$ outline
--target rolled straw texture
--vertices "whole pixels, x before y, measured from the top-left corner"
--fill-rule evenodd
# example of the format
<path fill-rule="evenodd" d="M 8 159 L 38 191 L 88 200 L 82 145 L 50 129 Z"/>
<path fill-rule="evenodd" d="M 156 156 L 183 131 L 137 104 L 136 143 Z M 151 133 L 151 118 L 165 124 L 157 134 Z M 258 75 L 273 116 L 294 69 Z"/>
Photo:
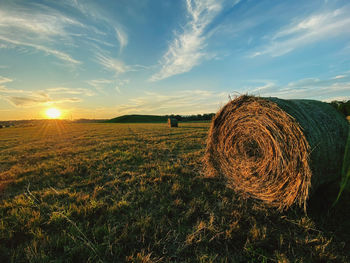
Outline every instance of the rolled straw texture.
<path fill-rule="evenodd" d="M 243 95 L 229 102 L 213 118 L 207 141 L 204 163 L 206 173 L 211 176 L 223 176 L 227 181 L 227 185 L 244 197 L 248 197 L 258 200 L 282 210 L 286 209 L 295 204 L 306 207 L 306 202 L 312 189 L 312 192 L 320 185 L 340 178 L 343 157 L 349 126 L 345 118 L 332 107 L 326 103 L 310 100 L 284 100 L 276 98 L 265 98 Z"/>

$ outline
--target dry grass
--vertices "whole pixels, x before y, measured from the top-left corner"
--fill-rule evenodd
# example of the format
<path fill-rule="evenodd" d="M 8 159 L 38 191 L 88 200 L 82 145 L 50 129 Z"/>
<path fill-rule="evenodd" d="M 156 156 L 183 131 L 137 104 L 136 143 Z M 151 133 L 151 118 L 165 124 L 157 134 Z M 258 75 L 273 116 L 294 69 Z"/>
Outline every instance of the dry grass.
<path fill-rule="evenodd" d="M 204 154 L 209 123 L 182 123 L 178 129 L 169 129 L 166 124 L 72 124 L 61 122 L 48 122 L 40 126 L 0 129 L 0 182 L 7 181 L 0 196 L 0 262 L 247 262 L 350 262 L 350 196 L 346 191 L 335 208 L 328 211 L 327 202 L 318 202 L 317 196 L 310 201 L 308 215 L 297 209 L 291 209 L 282 214 L 257 205 L 249 200 L 242 200 L 218 178 L 206 178 L 201 172 L 201 159 Z M 328 188 L 319 193 L 333 202 L 337 195 Z"/>

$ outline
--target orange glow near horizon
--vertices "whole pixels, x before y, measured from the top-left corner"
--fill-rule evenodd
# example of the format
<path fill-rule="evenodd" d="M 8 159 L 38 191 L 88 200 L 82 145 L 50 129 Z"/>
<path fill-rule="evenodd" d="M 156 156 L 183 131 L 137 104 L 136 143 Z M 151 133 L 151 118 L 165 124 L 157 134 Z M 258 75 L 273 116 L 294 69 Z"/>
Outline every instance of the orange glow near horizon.
<path fill-rule="evenodd" d="M 48 108 L 45 113 L 47 118 L 50 119 L 59 119 L 61 116 L 61 111 L 57 108 Z"/>

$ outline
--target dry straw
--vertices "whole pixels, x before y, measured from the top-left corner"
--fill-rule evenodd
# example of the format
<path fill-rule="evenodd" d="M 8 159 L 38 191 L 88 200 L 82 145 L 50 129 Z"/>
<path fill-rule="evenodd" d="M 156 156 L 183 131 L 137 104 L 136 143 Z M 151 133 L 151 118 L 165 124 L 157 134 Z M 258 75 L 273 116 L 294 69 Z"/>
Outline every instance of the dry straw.
<path fill-rule="evenodd" d="M 284 100 L 276 98 L 265 98 L 243 95 L 229 102 L 213 118 L 207 142 L 206 152 L 204 158 L 206 173 L 210 175 L 222 176 L 227 179 L 227 184 L 244 197 L 250 197 L 264 202 L 281 210 L 287 209 L 295 203 L 305 208 L 309 193 L 324 183 L 339 179 L 348 131 L 348 122 L 335 109 L 326 103 L 310 100 Z"/>

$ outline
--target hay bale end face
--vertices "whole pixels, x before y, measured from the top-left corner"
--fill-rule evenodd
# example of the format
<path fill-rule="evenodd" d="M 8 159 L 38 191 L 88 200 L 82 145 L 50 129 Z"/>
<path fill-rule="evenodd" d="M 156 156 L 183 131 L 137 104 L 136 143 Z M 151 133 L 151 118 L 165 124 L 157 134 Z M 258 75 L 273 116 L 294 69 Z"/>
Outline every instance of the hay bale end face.
<path fill-rule="evenodd" d="M 221 109 L 213 119 L 209 133 L 204 161 L 206 173 L 211 176 L 215 175 L 222 176 L 227 180 L 227 184 L 242 196 L 256 199 L 282 210 L 287 209 L 295 203 L 305 208 L 309 194 L 322 184 L 339 179 L 349 126 L 345 118 L 332 107 L 326 103 L 310 100 L 284 100 L 276 98 L 263 98 L 244 95 L 232 100 Z"/>
<path fill-rule="evenodd" d="M 178 127 L 178 120 L 174 118 L 168 118 L 168 126 L 171 127 Z"/>

